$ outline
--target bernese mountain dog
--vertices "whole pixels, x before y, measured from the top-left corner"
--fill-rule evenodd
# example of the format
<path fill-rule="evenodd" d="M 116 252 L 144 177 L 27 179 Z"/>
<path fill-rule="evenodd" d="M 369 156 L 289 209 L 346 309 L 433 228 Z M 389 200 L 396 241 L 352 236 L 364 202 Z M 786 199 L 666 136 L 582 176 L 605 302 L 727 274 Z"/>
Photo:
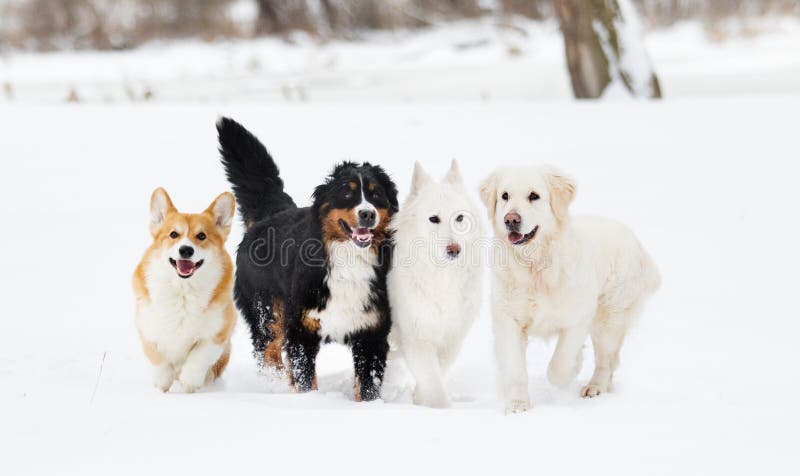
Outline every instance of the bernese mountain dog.
<path fill-rule="evenodd" d="M 351 348 L 354 366 L 354 394 L 357 401 L 379 399 L 388 349 L 387 339 L 391 326 L 386 280 L 391 261 L 393 243 L 388 227 L 390 217 L 398 211 L 397 188 L 381 166 L 345 162 L 336 166 L 321 185 L 313 191 L 311 207 L 298 207 L 284 189 L 277 165 L 261 142 L 240 124 L 229 118 L 221 118 L 217 124 L 221 160 L 237 200 L 245 228 L 244 237 L 238 248 L 234 295 L 237 306 L 249 325 L 255 356 L 263 364 L 287 374 L 296 391 L 304 392 L 317 389 L 315 365 L 321 342 L 340 342 Z"/>

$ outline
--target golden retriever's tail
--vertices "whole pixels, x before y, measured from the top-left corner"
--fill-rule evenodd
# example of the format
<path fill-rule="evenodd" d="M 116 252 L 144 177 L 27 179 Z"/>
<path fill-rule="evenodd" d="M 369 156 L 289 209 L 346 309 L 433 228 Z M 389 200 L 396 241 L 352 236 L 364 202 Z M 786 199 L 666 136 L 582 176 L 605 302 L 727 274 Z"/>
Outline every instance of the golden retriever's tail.
<path fill-rule="evenodd" d="M 644 258 L 643 261 L 645 287 L 648 293 L 653 294 L 660 288 L 662 281 L 661 275 L 655 263 L 652 258 L 648 253 L 643 251 Z"/>

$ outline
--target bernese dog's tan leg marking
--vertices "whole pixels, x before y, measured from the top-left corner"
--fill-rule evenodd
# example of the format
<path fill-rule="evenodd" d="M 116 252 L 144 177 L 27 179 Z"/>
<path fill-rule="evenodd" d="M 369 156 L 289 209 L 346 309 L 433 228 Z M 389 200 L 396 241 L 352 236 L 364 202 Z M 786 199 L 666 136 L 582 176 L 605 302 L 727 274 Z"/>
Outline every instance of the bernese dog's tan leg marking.
<path fill-rule="evenodd" d="M 274 299 L 271 307 L 273 315 L 273 320 L 268 324 L 271 332 L 274 337 L 267 345 L 264 350 L 263 360 L 265 364 L 279 372 L 284 371 L 284 364 L 282 356 L 285 335 L 284 304 L 282 300 L 278 299 Z"/>

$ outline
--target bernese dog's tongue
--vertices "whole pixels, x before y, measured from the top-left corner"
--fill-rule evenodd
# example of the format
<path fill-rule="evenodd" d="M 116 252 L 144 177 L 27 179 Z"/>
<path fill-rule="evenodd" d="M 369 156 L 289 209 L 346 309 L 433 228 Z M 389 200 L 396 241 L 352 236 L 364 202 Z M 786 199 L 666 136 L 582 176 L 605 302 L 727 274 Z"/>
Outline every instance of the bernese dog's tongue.
<path fill-rule="evenodd" d="M 356 228 L 353 233 L 353 234 L 357 241 L 362 242 L 367 242 L 371 240 L 372 234 L 368 228 L 362 228 Z"/>
<path fill-rule="evenodd" d="M 522 233 L 516 232 L 511 232 L 508 234 L 508 238 L 511 243 L 516 243 L 520 241 L 523 237 Z"/>
<path fill-rule="evenodd" d="M 178 271 L 181 275 L 189 275 L 194 271 L 195 267 L 195 263 L 189 260 L 177 260 L 176 266 Z"/>

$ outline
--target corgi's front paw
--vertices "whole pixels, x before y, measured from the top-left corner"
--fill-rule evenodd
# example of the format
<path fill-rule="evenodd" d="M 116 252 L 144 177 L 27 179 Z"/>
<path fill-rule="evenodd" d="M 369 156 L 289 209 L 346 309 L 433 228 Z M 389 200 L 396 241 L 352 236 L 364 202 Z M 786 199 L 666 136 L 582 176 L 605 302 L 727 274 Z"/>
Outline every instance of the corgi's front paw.
<path fill-rule="evenodd" d="M 530 401 L 526 399 L 514 399 L 506 402 L 505 409 L 506 416 L 508 415 L 527 412 L 530 408 Z"/>
<path fill-rule="evenodd" d="M 204 385 L 206 381 L 208 373 L 208 369 L 189 364 L 186 364 L 181 370 L 179 378 L 185 392 L 192 393 Z"/>
<path fill-rule="evenodd" d="M 175 373 L 173 367 L 166 363 L 153 367 L 153 383 L 156 388 L 163 392 L 167 392 L 170 388 L 175 378 Z"/>

